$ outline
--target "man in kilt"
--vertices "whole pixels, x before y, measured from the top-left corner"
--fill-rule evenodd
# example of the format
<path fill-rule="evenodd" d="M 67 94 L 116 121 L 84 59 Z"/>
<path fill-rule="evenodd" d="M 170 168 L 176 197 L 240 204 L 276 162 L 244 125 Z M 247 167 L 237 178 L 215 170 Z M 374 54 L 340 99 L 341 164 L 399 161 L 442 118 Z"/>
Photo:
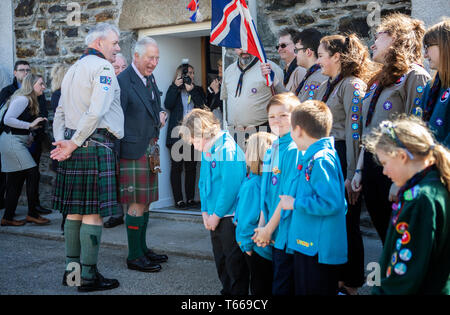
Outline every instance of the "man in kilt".
<path fill-rule="evenodd" d="M 159 51 L 157 43 L 151 37 L 144 37 L 136 43 L 132 64 L 125 69 L 117 78 L 121 89 L 121 105 L 125 115 L 124 137 L 120 142 L 120 200 L 123 205 L 127 205 L 127 213 L 125 221 L 127 230 L 128 244 L 128 250 L 127 265 L 129 269 L 147 272 L 158 272 L 161 268 L 160 263 L 168 261 L 167 255 L 158 255 L 148 248 L 146 244 L 146 233 L 149 217 L 149 204 L 158 199 L 158 178 L 159 164 L 154 162 L 159 161 L 159 152 L 157 144 L 160 129 L 166 122 L 166 113 L 162 110 L 159 90 L 152 74 L 159 61 Z"/>
<path fill-rule="evenodd" d="M 63 285 L 75 283 L 71 281 L 74 272 L 71 267 L 75 264 L 81 264 L 81 284 L 77 287 L 80 292 L 112 289 L 119 286 L 117 279 L 106 279 L 97 271 L 97 263 L 102 231 L 102 218 L 116 214 L 119 210 L 117 182 L 118 172 L 114 143 L 124 135 L 124 117 L 120 102 L 120 88 L 111 63 L 114 62 L 116 54 L 120 51 L 119 43 L 119 31 L 115 26 L 105 23 L 99 23 L 90 30 L 85 40 L 88 47 L 80 60 L 70 67 L 62 82 L 60 103 L 55 112 L 53 127 L 56 148 L 51 152 L 51 158 L 59 161 L 53 203 L 53 208 L 67 215 L 64 231 L 65 238 L 66 270 L 63 280 Z"/>

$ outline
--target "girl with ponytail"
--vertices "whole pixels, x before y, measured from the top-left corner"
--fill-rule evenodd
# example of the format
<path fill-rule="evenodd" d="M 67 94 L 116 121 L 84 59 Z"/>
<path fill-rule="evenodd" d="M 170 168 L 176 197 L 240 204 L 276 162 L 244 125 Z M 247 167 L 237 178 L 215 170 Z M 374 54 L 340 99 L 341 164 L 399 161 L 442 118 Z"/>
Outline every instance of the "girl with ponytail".
<path fill-rule="evenodd" d="M 450 151 L 435 141 L 433 135 L 419 118 L 412 116 L 407 117 L 403 115 L 393 121 L 384 121 L 364 139 L 364 144 L 367 150 L 376 155 L 383 168 L 383 173 L 387 176 L 400 188 L 397 195 L 398 202 L 393 205 L 385 242 L 380 262 L 381 270 L 381 286 L 374 286 L 373 294 L 393 294 L 397 295 L 414 294 L 450 294 L 450 219 L 449 215 L 450 207 L 449 197 L 450 183 Z"/>
<path fill-rule="evenodd" d="M 341 290 L 348 294 L 356 294 L 357 288 L 362 286 L 364 282 L 364 251 L 361 233 L 359 228 L 361 207 L 361 199 L 358 192 L 354 192 L 351 187 L 351 183 L 356 167 L 356 163 L 359 152 L 360 138 L 360 131 L 361 101 L 365 94 L 366 84 L 374 69 L 374 64 L 370 61 L 368 49 L 354 33 L 346 36 L 340 35 L 327 36 L 322 38 L 318 49 L 318 58 L 317 63 L 321 66 L 322 74 L 329 76 L 329 80 L 322 83 L 317 94 L 317 99 L 326 103 L 332 112 L 333 122 L 331 134 L 335 139 L 335 148 L 338 153 L 345 181 L 348 210 L 346 217 L 347 223 L 348 255 L 348 263 L 343 267 L 340 285 Z"/>

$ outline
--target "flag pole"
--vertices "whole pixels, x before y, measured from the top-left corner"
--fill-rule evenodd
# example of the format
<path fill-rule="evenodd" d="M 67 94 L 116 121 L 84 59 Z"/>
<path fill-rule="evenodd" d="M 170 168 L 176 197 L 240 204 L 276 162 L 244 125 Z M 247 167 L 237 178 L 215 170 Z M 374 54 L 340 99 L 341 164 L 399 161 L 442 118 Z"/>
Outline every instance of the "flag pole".
<path fill-rule="evenodd" d="M 223 128 L 224 130 L 228 130 L 227 115 L 227 99 L 224 99 L 223 102 Z M 225 63 L 226 48 L 222 46 L 222 85 L 224 84 L 225 68 L 226 70 Z"/>

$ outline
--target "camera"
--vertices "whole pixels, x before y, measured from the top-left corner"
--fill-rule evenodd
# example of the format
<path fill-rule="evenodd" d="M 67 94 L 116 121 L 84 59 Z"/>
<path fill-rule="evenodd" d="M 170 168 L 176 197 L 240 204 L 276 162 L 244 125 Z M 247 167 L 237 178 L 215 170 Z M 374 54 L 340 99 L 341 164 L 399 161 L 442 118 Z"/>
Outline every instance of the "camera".
<path fill-rule="evenodd" d="M 183 84 L 187 84 L 190 85 L 192 84 L 192 80 L 188 74 L 189 68 L 189 59 L 183 59 L 182 62 L 183 69 L 182 70 L 182 74 Z"/>

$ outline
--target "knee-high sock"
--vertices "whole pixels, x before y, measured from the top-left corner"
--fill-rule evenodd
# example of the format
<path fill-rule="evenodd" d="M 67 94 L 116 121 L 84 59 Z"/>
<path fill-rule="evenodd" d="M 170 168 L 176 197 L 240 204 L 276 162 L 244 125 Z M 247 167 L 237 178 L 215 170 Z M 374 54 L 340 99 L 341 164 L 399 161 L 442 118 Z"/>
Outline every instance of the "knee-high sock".
<path fill-rule="evenodd" d="M 98 259 L 98 255 L 101 239 L 102 230 L 102 226 L 84 224 L 83 222 L 80 229 L 81 256 L 82 271 L 81 276 L 86 279 L 92 279 L 95 277 L 96 267 Z"/>
<path fill-rule="evenodd" d="M 143 217 L 143 225 L 141 233 L 141 244 L 142 250 L 144 254 L 148 252 L 149 250 L 146 244 L 146 234 L 149 218 L 149 212 L 144 212 Z"/>
<path fill-rule="evenodd" d="M 144 255 L 141 244 L 141 233 L 144 224 L 143 220 L 144 220 L 143 216 L 136 217 L 128 214 L 126 216 L 126 222 L 128 242 L 128 250 L 129 248 L 128 256 L 128 260 L 134 260 Z"/>
<path fill-rule="evenodd" d="M 75 220 L 66 220 L 64 227 L 65 248 L 66 262 L 66 268 L 69 263 L 73 262 L 80 263 L 80 254 L 81 250 L 80 237 L 80 233 L 81 221 Z"/>

